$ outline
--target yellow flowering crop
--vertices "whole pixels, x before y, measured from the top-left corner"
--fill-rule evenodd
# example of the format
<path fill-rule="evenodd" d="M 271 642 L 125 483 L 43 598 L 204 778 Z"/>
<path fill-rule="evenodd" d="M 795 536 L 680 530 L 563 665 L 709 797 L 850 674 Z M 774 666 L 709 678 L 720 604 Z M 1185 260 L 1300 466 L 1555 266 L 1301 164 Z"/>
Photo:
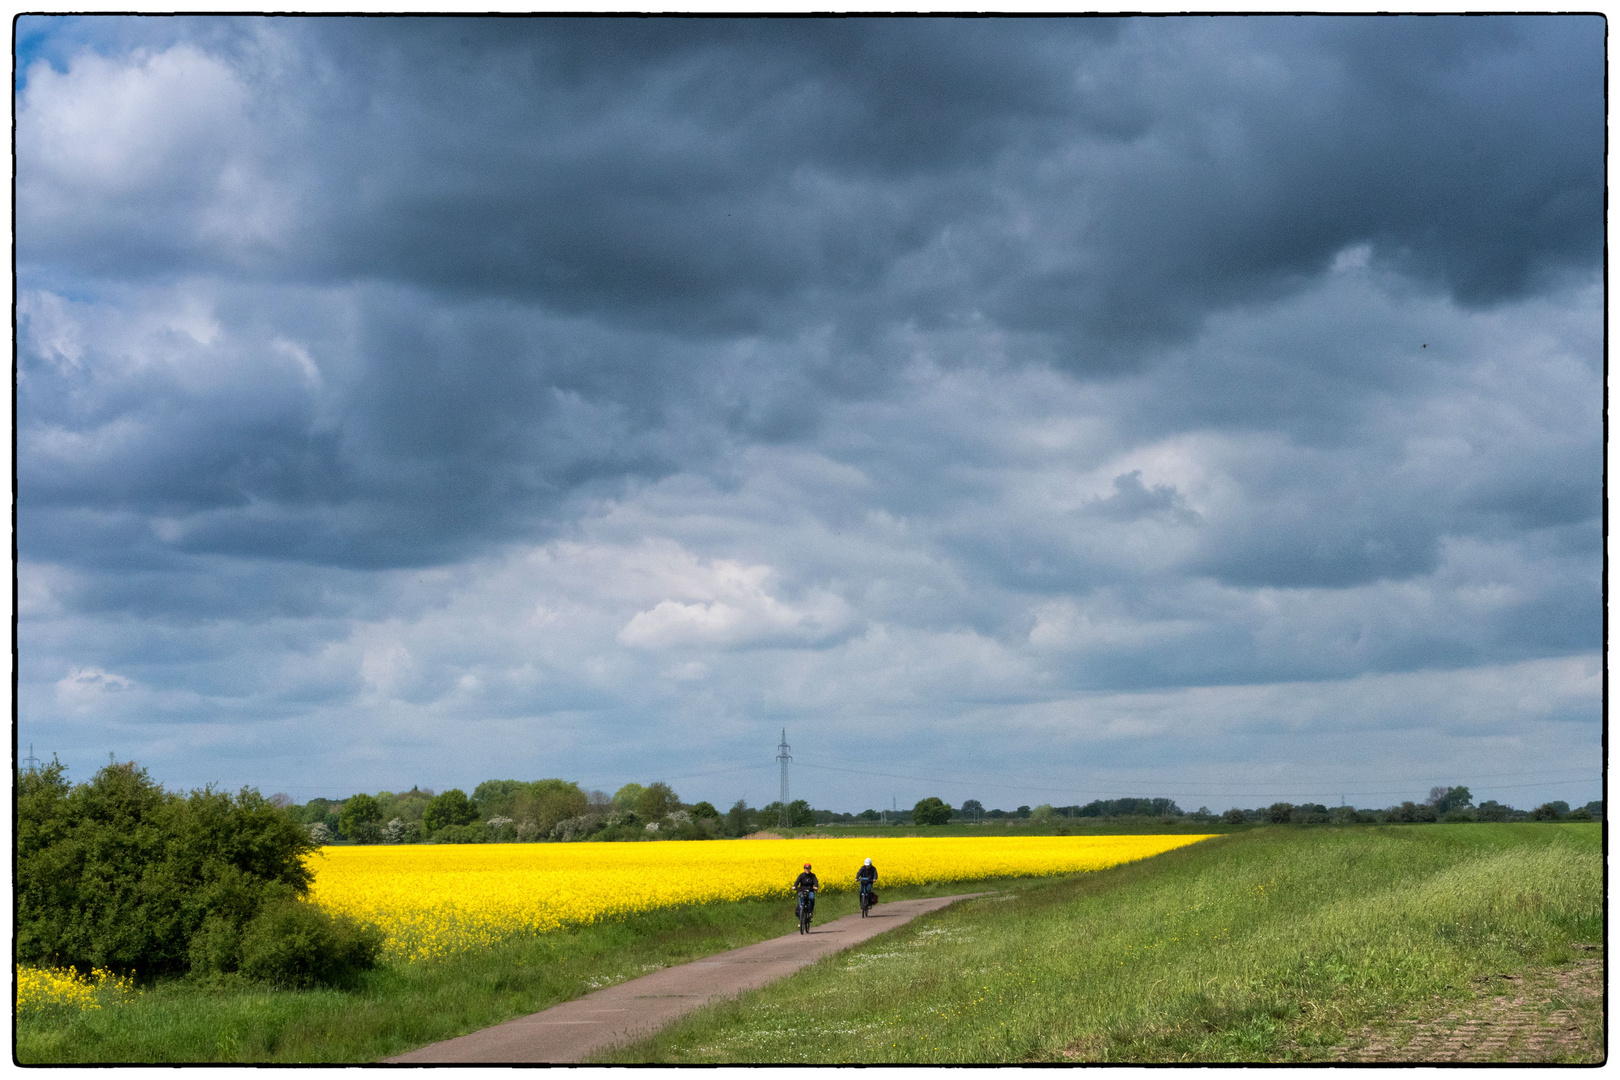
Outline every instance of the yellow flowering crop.
<path fill-rule="evenodd" d="M 131 979 L 120 977 L 105 969 L 94 969 L 88 978 L 79 975 L 71 969 L 59 969 L 18 966 L 15 970 L 17 985 L 17 1011 L 19 1015 L 60 1011 L 81 1011 L 101 1008 L 103 1004 L 121 1004 L 136 993 Z"/>
<path fill-rule="evenodd" d="M 676 905 L 788 896 L 803 863 L 811 861 L 824 889 L 852 889 L 856 870 L 868 856 L 879 870 L 881 886 L 1057 874 L 1098 869 L 1147 857 L 1204 839 L 1197 835 L 1142 835 L 1138 836 L 877 838 L 628 843 L 413 845 L 327 847 L 315 861 L 314 899 L 327 909 L 347 913 L 386 931 L 390 957 L 411 960 L 442 956 L 483 946 L 516 934 L 533 933 Z"/>

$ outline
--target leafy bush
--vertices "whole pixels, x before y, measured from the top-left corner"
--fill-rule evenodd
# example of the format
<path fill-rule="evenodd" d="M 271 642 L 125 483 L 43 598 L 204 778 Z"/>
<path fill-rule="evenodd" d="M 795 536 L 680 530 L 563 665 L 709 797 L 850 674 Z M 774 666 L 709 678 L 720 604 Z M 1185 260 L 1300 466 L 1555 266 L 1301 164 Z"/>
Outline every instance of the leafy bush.
<path fill-rule="evenodd" d="M 166 792 L 133 763 L 107 765 L 88 783 L 70 787 L 59 761 L 18 779 L 15 954 L 18 961 L 156 975 L 190 971 L 230 971 L 237 965 L 251 978 L 276 968 L 273 961 L 245 965 L 252 944 L 268 934 L 259 921 L 291 903 L 315 912 L 304 900 L 312 877 L 304 859 L 315 847 L 303 824 L 247 787 L 235 796 L 203 788 L 184 798 Z M 366 952 L 352 944 L 365 936 L 348 924 L 331 923 L 326 935 L 304 936 L 302 970 L 314 979 L 369 963 Z M 339 950 L 328 958 L 318 952 L 328 948 Z"/>
<path fill-rule="evenodd" d="M 359 973 L 375 966 L 382 949 L 384 936 L 380 929 L 363 926 L 347 916 L 331 914 L 308 902 L 288 894 L 268 904 L 245 926 L 240 936 L 239 971 L 248 978 L 290 988 L 304 988 L 319 984 L 350 985 Z"/>
<path fill-rule="evenodd" d="M 602 829 L 606 820 L 602 815 L 586 814 L 564 820 L 556 824 L 549 834 L 551 839 L 559 841 L 570 841 L 581 839 Z"/>
<path fill-rule="evenodd" d="M 463 844 L 487 842 L 492 839 L 491 832 L 484 824 L 453 824 L 443 826 L 432 834 L 434 842 Z"/>

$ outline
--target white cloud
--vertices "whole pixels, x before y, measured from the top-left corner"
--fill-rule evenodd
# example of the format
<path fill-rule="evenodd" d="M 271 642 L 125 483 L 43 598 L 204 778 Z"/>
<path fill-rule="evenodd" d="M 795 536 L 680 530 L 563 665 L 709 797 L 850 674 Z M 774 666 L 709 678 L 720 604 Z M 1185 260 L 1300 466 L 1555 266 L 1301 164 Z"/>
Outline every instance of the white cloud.
<path fill-rule="evenodd" d="M 741 647 L 772 644 L 815 644 L 841 632 L 849 626 L 852 612 L 842 598 L 823 590 L 810 590 L 800 604 L 785 603 L 767 588 L 774 572 L 767 565 L 750 566 L 727 560 L 704 562 L 682 552 L 672 555 L 665 573 L 679 589 L 676 598 L 666 598 L 633 616 L 616 637 L 620 643 L 650 650 L 697 646 Z"/>
<path fill-rule="evenodd" d="M 110 695 L 121 694 L 133 688 L 132 680 L 96 667 L 83 667 L 75 669 L 55 683 L 58 701 L 71 708 L 81 708 L 91 706 Z"/>

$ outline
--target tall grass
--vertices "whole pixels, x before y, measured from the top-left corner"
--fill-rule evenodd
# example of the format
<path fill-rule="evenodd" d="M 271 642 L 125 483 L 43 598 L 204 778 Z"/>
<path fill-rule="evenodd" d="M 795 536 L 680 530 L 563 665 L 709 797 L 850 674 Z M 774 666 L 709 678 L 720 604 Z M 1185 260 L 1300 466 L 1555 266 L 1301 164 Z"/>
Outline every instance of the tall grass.
<path fill-rule="evenodd" d="M 1323 1059 L 1346 1032 L 1394 1009 L 1437 998 L 1466 999 L 1474 976 L 1569 961 L 1573 943 L 1602 940 L 1600 825 L 1472 825 L 1259 829 L 1014 895 L 964 902 L 733 1003 L 704 1010 L 660 1035 L 607 1056 L 608 1061 L 799 1062 L 1247 1061 Z"/>

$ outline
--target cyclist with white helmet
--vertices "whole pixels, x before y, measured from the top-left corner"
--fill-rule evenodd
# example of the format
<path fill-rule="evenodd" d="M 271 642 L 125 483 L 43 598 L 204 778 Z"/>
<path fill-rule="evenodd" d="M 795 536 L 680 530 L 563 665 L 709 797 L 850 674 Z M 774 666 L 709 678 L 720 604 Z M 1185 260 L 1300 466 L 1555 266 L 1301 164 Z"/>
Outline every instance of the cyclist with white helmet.
<path fill-rule="evenodd" d="M 878 874 L 876 869 L 871 859 L 867 858 L 861 868 L 857 871 L 856 878 L 859 886 L 861 915 L 865 918 L 868 910 L 875 902 L 876 896 L 874 889 Z"/>

